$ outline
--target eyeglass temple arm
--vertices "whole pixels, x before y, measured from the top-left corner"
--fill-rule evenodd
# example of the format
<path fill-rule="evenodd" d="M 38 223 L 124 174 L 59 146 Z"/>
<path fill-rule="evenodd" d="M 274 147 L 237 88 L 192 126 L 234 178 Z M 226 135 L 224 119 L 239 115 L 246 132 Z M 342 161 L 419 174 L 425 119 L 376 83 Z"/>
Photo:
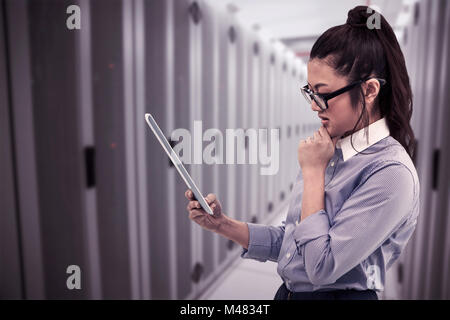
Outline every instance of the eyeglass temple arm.
<path fill-rule="evenodd" d="M 322 94 L 323 98 L 324 98 L 328 100 L 333 98 L 349 90 L 363 82 L 365 81 L 360 80 L 347 86 L 329 94 L 323 95 Z"/>
<path fill-rule="evenodd" d="M 342 93 L 347 91 L 351 89 L 357 85 L 366 81 L 370 79 L 369 77 L 368 79 L 362 80 L 360 80 L 347 86 L 327 95 L 323 95 L 323 99 L 324 98 L 328 100 L 333 98 L 341 94 Z M 373 78 L 379 81 L 381 86 L 385 85 L 388 82 L 384 79 L 378 78 Z"/>

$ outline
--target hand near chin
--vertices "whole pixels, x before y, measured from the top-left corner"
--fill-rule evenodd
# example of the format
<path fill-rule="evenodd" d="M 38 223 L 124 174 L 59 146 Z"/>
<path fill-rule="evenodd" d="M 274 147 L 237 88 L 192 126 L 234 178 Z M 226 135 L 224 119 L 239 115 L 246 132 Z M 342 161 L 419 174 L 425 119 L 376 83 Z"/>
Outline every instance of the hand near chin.
<path fill-rule="evenodd" d="M 320 172 L 325 170 L 335 151 L 335 146 L 339 137 L 331 138 L 327 130 L 322 125 L 318 131 L 314 132 L 313 136 L 312 136 L 300 141 L 298 148 L 298 160 L 303 172 L 308 171 L 316 171 Z"/>

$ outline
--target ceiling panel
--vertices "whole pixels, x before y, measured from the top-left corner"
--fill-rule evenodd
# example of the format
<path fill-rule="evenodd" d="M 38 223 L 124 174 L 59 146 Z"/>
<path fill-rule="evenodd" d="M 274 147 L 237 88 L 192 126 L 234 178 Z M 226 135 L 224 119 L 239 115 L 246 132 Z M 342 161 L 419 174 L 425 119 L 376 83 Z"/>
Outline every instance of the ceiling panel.
<path fill-rule="evenodd" d="M 388 21 L 394 26 L 398 15 L 402 8 L 402 1 L 382 0 L 365 1 L 349 0 L 316 0 L 312 1 L 308 0 L 211 0 L 209 1 L 220 6 L 226 6 L 231 4 L 238 9 L 237 16 L 240 21 L 250 27 L 256 24 L 265 35 L 276 40 L 280 40 L 297 51 L 304 51 L 309 48 L 317 37 L 329 28 L 333 26 L 345 23 L 348 11 L 358 5 L 373 5 L 377 6 Z M 298 39 L 302 40 L 303 46 L 297 41 L 291 41 L 294 39 Z"/>

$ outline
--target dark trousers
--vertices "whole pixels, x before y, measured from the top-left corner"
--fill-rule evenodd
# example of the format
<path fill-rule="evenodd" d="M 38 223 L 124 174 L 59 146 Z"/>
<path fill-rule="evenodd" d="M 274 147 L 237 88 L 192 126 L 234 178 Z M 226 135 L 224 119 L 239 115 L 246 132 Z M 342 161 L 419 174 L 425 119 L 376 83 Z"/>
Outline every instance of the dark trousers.
<path fill-rule="evenodd" d="M 273 300 L 378 300 L 376 292 L 372 290 L 358 291 L 360 290 L 338 290 L 323 292 L 292 292 L 288 290 L 284 283 L 283 283 L 278 290 Z"/>

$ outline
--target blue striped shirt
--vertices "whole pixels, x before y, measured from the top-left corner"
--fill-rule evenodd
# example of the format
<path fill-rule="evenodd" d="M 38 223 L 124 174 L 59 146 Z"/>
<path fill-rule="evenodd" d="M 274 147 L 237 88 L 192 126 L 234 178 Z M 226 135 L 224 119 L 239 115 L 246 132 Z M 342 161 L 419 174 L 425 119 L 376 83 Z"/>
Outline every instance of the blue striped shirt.
<path fill-rule="evenodd" d="M 303 187 L 303 182 L 301 170 L 297 176 L 285 221 L 279 227 L 249 223 L 249 248 L 243 250 L 241 257 L 264 261 L 278 262 L 278 273 L 289 290 L 296 292 L 325 291 L 340 289 L 373 290 L 380 291 L 384 289 L 386 271 L 398 258 L 405 247 L 415 228 L 419 211 L 419 181 L 413 162 L 401 144 L 390 135 L 384 117 L 354 134 L 352 139 L 354 148 L 362 153 L 358 154 L 350 144 L 350 135 L 337 141 L 334 155 L 329 161 L 325 175 L 325 208 L 309 216 L 300 222 Z M 365 134 L 367 128 L 370 134 Z"/>

